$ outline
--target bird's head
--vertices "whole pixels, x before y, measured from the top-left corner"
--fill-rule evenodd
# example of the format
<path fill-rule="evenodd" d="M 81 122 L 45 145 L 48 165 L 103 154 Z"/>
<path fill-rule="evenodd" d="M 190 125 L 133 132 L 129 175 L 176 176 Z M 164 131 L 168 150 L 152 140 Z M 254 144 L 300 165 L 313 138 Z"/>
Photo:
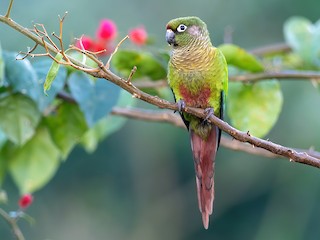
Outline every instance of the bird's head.
<path fill-rule="evenodd" d="M 206 25 L 200 18 L 196 17 L 180 17 L 182 18 L 177 18 L 170 21 L 168 23 L 166 27 L 166 39 L 168 43 L 174 47 L 183 47 L 188 45 L 195 41 L 209 40 L 209 36 Z"/>

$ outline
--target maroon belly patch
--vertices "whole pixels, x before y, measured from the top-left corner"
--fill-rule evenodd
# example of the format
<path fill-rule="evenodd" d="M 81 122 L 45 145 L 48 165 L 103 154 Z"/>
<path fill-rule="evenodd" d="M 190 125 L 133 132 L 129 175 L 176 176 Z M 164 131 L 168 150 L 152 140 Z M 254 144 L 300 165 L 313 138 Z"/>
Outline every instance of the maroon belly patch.
<path fill-rule="evenodd" d="M 198 107 L 205 108 L 209 106 L 209 100 L 211 92 L 211 89 L 208 87 L 203 87 L 198 90 L 199 91 L 194 92 L 189 90 L 186 86 L 182 85 L 181 85 L 179 89 L 183 100 L 184 100 L 187 106 Z"/>

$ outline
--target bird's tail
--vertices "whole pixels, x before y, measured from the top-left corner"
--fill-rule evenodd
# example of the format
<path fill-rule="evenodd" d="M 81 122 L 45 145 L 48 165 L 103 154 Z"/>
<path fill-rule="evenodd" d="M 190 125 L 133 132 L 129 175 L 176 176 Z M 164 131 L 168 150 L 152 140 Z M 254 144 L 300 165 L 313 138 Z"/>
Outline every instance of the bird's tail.
<path fill-rule="evenodd" d="M 203 139 L 198 135 L 190 128 L 191 144 L 194 160 L 196 176 L 197 193 L 198 197 L 199 208 L 202 215 L 203 224 L 205 229 L 207 229 L 209 224 L 209 215 L 211 215 L 213 210 L 214 192 L 214 166 L 215 158 L 218 146 L 219 136 L 219 128 L 211 124 L 210 129 L 207 138 Z"/>

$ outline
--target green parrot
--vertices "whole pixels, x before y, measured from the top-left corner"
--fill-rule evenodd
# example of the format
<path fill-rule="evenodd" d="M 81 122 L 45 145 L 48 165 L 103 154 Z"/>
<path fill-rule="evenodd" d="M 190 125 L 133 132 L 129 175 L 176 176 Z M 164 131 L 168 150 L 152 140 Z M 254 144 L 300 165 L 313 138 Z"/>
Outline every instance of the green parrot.
<path fill-rule="evenodd" d="M 212 45 L 206 25 L 202 20 L 197 17 L 183 17 L 170 20 L 166 27 L 166 40 L 172 47 L 171 57 L 168 66 L 168 83 L 172 90 L 182 118 L 190 133 L 191 143 L 196 175 L 196 183 L 199 207 L 202 217 L 204 228 L 207 229 L 209 224 L 209 215 L 211 215 L 213 210 L 214 192 L 214 166 L 216 153 L 220 143 L 221 132 L 219 128 L 205 120 L 193 116 L 182 111 L 185 106 L 204 108 L 209 117 L 212 114 L 222 119 L 224 110 L 224 104 L 228 86 L 228 77 L 227 64 L 224 56 L 221 51 Z"/>

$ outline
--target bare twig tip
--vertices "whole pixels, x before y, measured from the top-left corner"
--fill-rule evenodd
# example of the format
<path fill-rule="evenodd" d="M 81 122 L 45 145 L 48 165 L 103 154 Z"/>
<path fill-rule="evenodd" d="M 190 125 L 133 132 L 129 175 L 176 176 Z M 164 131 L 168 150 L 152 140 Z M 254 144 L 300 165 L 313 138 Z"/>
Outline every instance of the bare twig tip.
<path fill-rule="evenodd" d="M 121 45 L 125 40 L 129 38 L 129 37 L 127 34 L 117 45 L 114 50 L 111 54 L 105 66 L 106 69 L 109 69 L 110 67 L 110 63 L 112 59 L 112 58 L 114 55 L 118 50 Z"/>
<path fill-rule="evenodd" d="M 129 75 L 127 80 L 126 81 L 128 84 L 131 83 L 131 80 L 135 72 L 136 72 L 137 68 L 138 67 L 134 66 L 131 71 Z"/>

